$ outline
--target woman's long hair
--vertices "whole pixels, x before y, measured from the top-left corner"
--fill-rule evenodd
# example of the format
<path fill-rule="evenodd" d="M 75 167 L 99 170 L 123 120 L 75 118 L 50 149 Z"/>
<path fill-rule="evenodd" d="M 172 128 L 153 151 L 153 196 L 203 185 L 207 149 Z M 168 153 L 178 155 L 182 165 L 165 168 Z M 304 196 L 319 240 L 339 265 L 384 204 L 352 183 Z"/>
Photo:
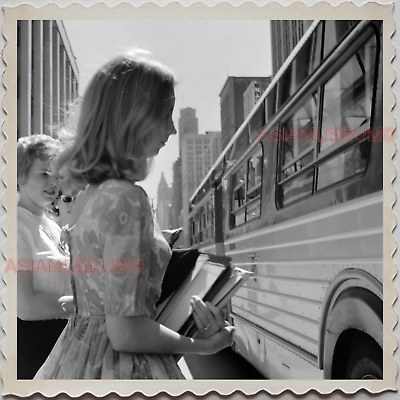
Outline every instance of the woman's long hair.
<path fill-rule="evenodd" d="M 69 147 L 59 156 L 55 168 L 79 182 L 94 183 L 100 183 L 110 178 L 137 181 L 145 178 L 149 168 L 149 159 L 146 151 L 148 143 L 170 104 L 169 100 L 172 96 L 175 80 L 171 71 L 161 64 L 148 58 L 144 52 L 122 55 L 109 62 L 94 75 L 90 82 L 80 105 L 77 131 Z"/>

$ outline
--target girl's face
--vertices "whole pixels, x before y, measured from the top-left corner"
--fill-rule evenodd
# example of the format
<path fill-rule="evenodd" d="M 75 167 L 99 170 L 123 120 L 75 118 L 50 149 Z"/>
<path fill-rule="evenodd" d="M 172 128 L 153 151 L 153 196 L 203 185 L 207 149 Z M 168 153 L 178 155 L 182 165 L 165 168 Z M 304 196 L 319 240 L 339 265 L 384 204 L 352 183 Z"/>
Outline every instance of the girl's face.
<path fill-rule="evenodd" d="M 152 134 L 150 141 L 147 147 L 147 157 L 153 157 L 158 154 L 162 147 L 164 147 L 169 138 L 170 134 L 176 134 L 177 132 L 175 128 L 174 123 L 172 119 L 172 114 L 174 109 L 175 103 L 175 94 L 176 93 L 172 92 L 171 97 L 165 101 L 169 102 L 169 106 L 167 107 L 162 119 Z"/>
<path fill-rule="evenodd" d="M 25 183 L 18 182 L 20 198 L 19 204 L 33 213 L 39 215 L 43 213 L 45 207 L 52 203 L 56 198 L 58 193 L 59 185 L 58 179 L 51 173 L 50 166 L 50 161 L 43 161 L 36 157 L 26 177 Z"/>

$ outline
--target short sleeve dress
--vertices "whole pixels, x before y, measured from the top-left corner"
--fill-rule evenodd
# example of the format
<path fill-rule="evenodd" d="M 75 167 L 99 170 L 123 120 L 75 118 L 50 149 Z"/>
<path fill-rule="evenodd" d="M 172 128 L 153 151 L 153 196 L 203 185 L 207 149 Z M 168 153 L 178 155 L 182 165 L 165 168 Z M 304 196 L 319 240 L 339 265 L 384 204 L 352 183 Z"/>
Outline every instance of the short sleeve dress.
<path fill-rule="evenodd" d="M 160 295 L 162 279 L 172 252 L 154 220 L 149 200 L 143 189 L 126 181 L 120 180 L 108 180 L 100 185 L 86 203 L 78 221 L 69 231 L 71 258 L 74 284 L 77 301 L 77 315 L 70 318 L 68 324 L 45 363 L 36 375 L 34 379 L 185 379 L 172 355 L 140 354 L 114 351 L 106 332 L 105 315 L 128 317 L 132 316 L 145 315 L 151 319 L 155 319 L 155 305 Z"/>

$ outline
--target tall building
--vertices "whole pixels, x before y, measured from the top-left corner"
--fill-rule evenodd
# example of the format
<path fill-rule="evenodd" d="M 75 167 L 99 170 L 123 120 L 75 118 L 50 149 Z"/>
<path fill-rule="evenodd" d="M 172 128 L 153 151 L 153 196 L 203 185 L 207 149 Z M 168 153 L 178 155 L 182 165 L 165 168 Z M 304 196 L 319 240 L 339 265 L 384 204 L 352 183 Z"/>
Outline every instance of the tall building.
<path fill-rule="evenodd" d="M 188 134 L 198 134 L 198 120 L 196 116 L 196 109 L 189 107 L 185 107 L 187 108 L 180 109 L 180 115 L 178 124 L 179 144 L 179 150 L 181 154 L 182 143 L 183 137 Z"/>
<path fill-rule="evenodd" d="M 243 95 L 244 120 L 247 117 L 269 84 L 271 80 L 270 78 L 266 78 L 263 82 L 253 80 L 245 91 Z"/>
<path fill-rule="evenodd" d="M 273 74 L 275 75 L 283 63 L 300 40 L 301 38 L 313 22 L 312 20 L 271 20 L 271 38 L 272 50 Z M 334 31 L 330 31 L 329 34 L 333 34 L 339 37 L 350 28 L 359 22 L 355 20 L 344 20 L 342 21 L 327 21 L 327 24 L 334 23 L 336 28 Z"/>
<path fill-rule="evenodd" d="M 38 133 L 53 135 L 53 130 L 60 126 L 65 120 L 68 113 L 68 105 L 78 97 L 78 89 L 79 71 L 62 21 L 48 20 L 19 20 L 17 26 L 17 138 Z"/>
<path fill-rule="evenodd" d="M 171 187 L 169 187 L 166 181 L 163 173 L 162 173 L 158 187 L 157 196 L 157 206 L 156 217 L 158 224 L 161 229 L 171 229 L 171 212 L 173 192 Z"/>
<path fill-rule="evenodd" d="M 243 95 L 248 88 L 251 82 L 255 81 L 266 88 L 271 81 L 271 77 L 241 77 L 229 76 L 226 81 L 220 95 L 221 119 L 221 133 L 222 147 L 224 149 L 244 120 L 244 100 Z"/>
<path fill-rule="evenodd" d="M 188 134 L 184 136 L 182 143 L 182 148 L 181 152 L 182 158 L 182 190 L 183 212 L 183 233 L 186 245 L 189 246 L 189 224 L 188 220 L 189 206 L 189 201 L 190 197 L 206 175 L 222 151 L 221 142 L 221 132 L 217 131 L 211 131 L 204 134 Z"/>
<path fill-rule="evenodd" d="M 294 48 L 313 21 L 311 20 L 271 20 L 271 36 L 272 52 L 273 72 L 274 76 Z"/>

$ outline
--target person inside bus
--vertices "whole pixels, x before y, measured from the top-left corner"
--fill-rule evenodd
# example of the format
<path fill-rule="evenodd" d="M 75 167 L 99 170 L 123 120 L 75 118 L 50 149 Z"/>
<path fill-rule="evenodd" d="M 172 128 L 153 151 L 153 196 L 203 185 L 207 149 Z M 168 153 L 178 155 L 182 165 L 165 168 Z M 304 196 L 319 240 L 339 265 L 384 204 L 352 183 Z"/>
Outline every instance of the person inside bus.
<path fill-rule="evenodd" d="M 53 202 L 57 195 L 59 183 L 50 168 L 51 161 L 58 151 L 58 143 L 49 136 L 42 134 L 19 138 L 17 145 L 17 185 L 18 189 L 17 222 L 17 255 L 18 259 L 17 290 L 17 379 L 32 379 L 49 354 L 66 324 L 69 313 L 73 311 L 73 306 L 67 313 L 59 301 L 60 297 L 71 293 L 70 276 L 61 270 L 67 258 L 67 254 L 59 247 L 60 229 L 56 223 L 46 216 L 45 209 Z M 55 268 L 50 268 L 50 262 Z"/>
<path fill-rule="evenodd" d="M 197 299 L 193 299 L 193 307 L 200 334 L 194 339 L 180 335 L 155 321 L 155 305 L 160 294 L 163 275 L 171 255 L 171 250 L 154 220 L 149 199 L 144 190 L 136 184 L 147 176 L 150 161 L 166 143 L 170 135 L 176 134 L 172 116 L 175 100 L 174 88 L 175 80 L 170 70 L 140 50 L 115 58 L 99 69 L 90 82 L 83 99 L 76 134 L 71 146 L 60 155 L 57 168 L 65 168 L 70 178 L 89 186 L 78 195 L 71 217 L 69 232 L 69 245 L 72 261 L 78 265 L 73 272 L 73 285 L 76 304 L 76 312 L 35 379 L 184 379 L 173 355 L 214 353 L 232 344 L 233 327 L 224 320 L 223 312 Z"/>

